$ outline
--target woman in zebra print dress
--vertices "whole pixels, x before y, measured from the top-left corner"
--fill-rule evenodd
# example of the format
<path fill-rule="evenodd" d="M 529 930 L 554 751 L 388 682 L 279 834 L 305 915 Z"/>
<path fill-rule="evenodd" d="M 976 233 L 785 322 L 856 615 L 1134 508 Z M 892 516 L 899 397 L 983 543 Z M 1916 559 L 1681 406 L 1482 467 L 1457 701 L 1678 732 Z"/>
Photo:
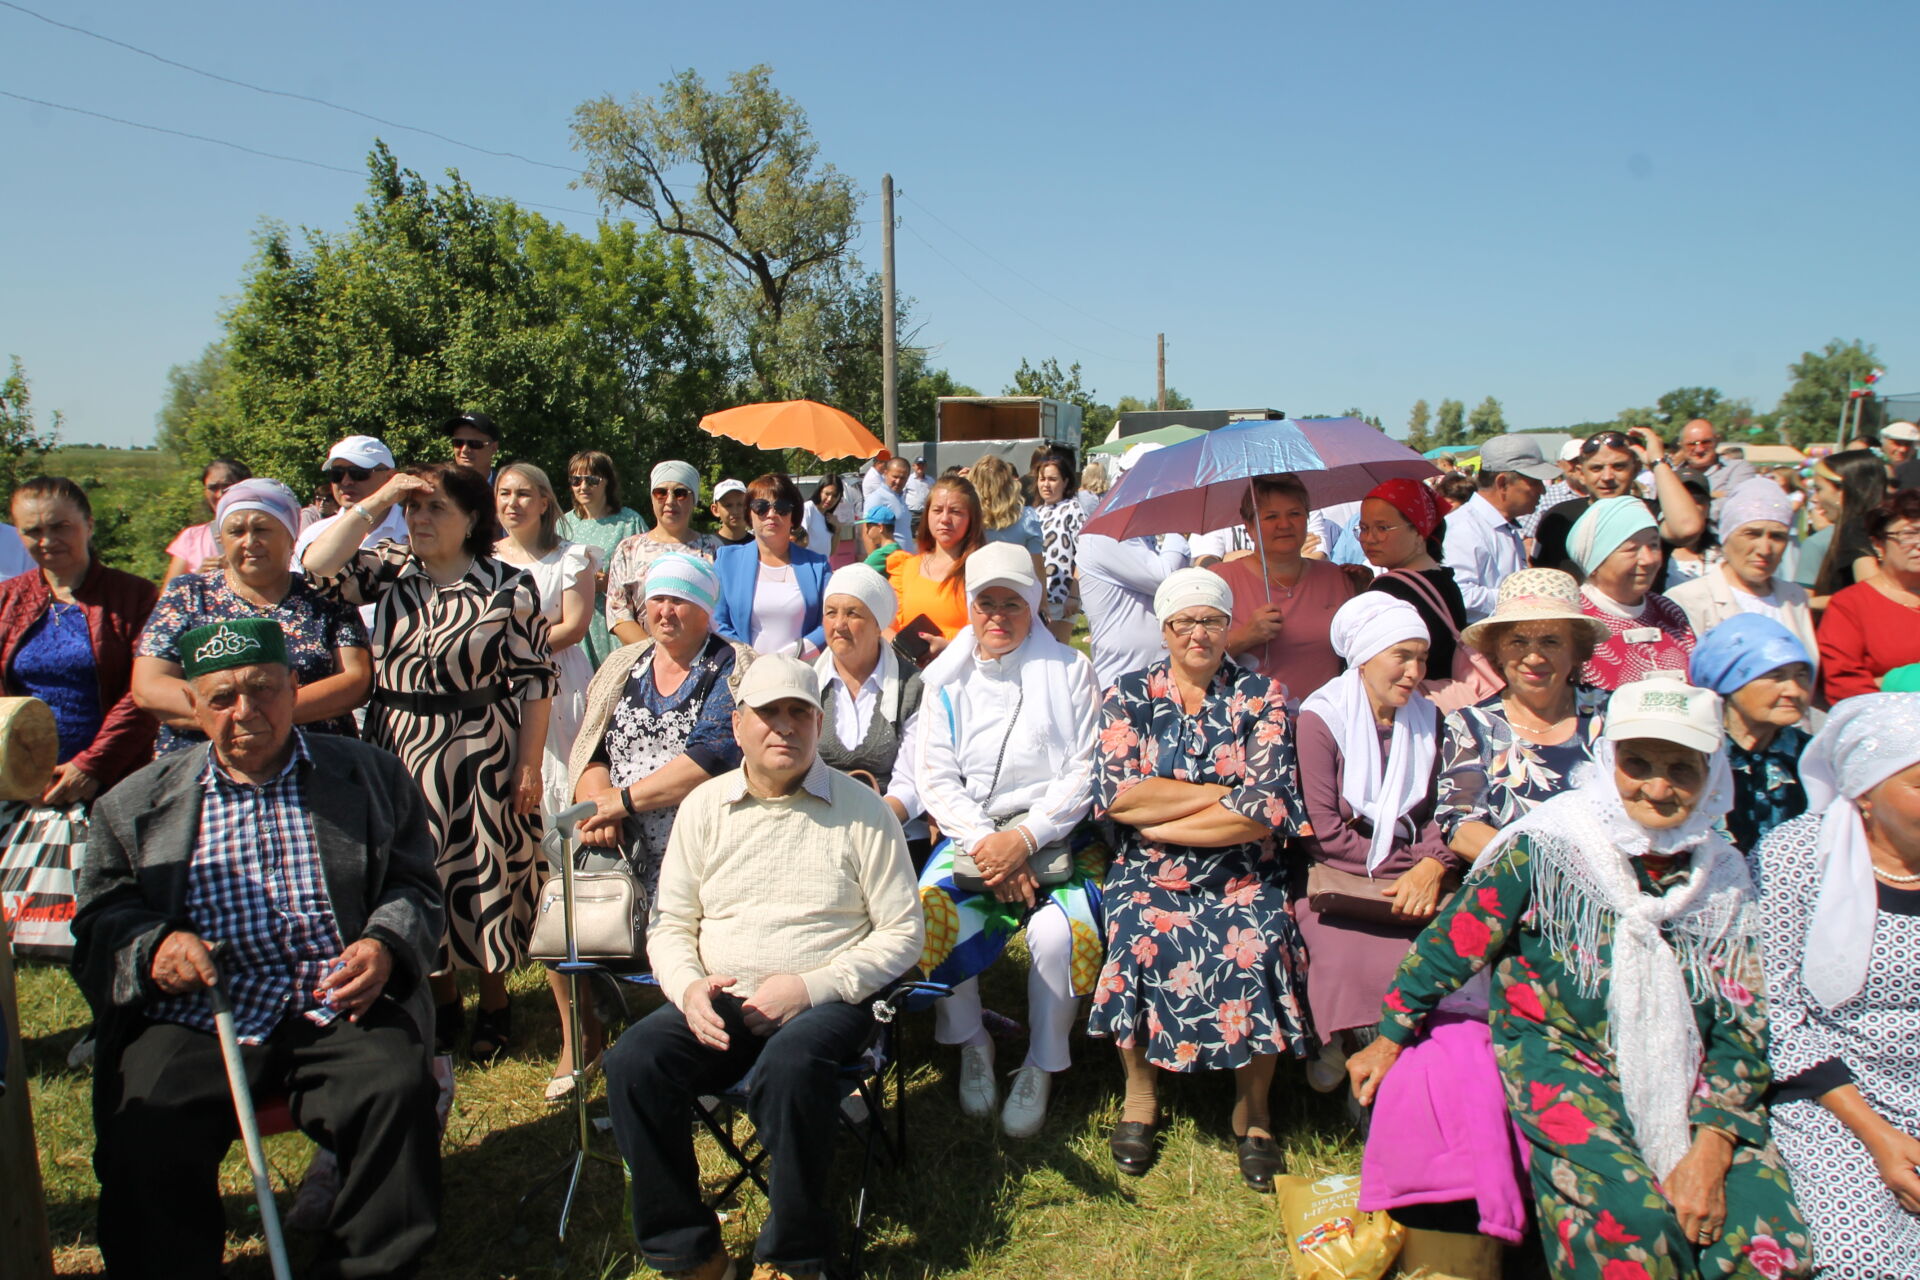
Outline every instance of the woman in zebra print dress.
<path fill-rule="evenodd" d="M 507 1048 L 511 1037 L 506 976 L 525 956 L 533 915 L 543 747 L 556 675 L 537 589 L 525 571 L 492 557 L 494 510 L 486 480 L 474 471 L 450 464 L 431 464 L 396 474 L 378 493 L 356 505 L 307 548 L 302 563 L 318 588 L 352 605 L 374 604 L 375 689 L 366 724 L 367 740 L 398 755 L 421 784 L 439 851 L 437 866 L 446 895 L 447 930 L 433 981 L 438 1049 L 449 1053 L 463 1019 L 455 971 L 477 971 L 480 999 L 469 1050 L 476 1059 L 490 1058 Z M 398 501 L 405 504 L 411 547 L 388 540 L 362 551 L 357 540 Z"/>

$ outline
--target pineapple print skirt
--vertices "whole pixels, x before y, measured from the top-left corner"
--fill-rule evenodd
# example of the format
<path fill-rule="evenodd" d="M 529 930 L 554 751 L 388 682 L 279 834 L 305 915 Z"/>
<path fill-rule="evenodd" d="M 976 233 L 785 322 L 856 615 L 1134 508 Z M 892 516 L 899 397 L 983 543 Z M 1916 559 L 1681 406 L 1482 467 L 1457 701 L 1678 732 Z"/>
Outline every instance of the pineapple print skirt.
<path fill-rule="evenodd" d="M 1075 997 L 1093 992 L 1104 958 L 1101 884 L 1108 852 L 1092 824 L 1083 822 L 1070 839 L 1075 854 L 1073 875 L 1066 883 L 1045 890 L 1032 910 L 1021 903 L 1001 903 L 990 893 L 975 893 L 955 888 L 952 877 L 953 849 L 950 839 L 936 844 L 919 879 L 926 937 L 920 967 L 930 981 L 955 985 L 978 976 L 993 964 L 1032 913 L 1056 904 L 1068 918 L 1072 934 L 1071 981 Z"/>

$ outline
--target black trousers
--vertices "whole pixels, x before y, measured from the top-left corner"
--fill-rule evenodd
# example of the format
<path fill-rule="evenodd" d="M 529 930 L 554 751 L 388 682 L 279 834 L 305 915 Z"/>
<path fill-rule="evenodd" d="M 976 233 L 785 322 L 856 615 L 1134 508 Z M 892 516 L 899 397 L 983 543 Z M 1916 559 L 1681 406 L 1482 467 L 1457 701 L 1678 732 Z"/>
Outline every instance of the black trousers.
<path fill-rule="evenodd" d="M 256 1098 L 285 1093 L 299 1129 L 336 1154 L 342 1181 L 330 1224 L 332 1238 L 310 1274 L 330 1278 L 408 1276 L 437 1233 L 440 1196 L 439 1137 L 428 1051 L 410 1018 L 391 1001 L 381 1001 L 356 1024 L 341 1019 L 326 1028 L 290 1016 L 259 1046 L 241 1046 L 249 1084 Z M 217 1184 L 217 1168 L 239 1131 L 216 1034 L 170 1023 L 147 1022 L 122 1039 L 116 1063 L 102 1063 L 94 1088 L 95 1166 L 101 1187 L 98 1236 L 111 1280 L 217 1278 L 221 1273 L 225 1226 Z"/>
<path fill-rule="evenodd" d="M 639 1247 L 649 1264 L 662 1271 L 693 1269 L 722 1246 L 717 1218 L 702 1200 L 689 1111 L 694 1097 L 727 1091 L 758 1064 L 749 1093 L 749 1114 L 770 1160 L 770 1212 L 757 1241 L 756 1258 L 785 1270 L 805 1272 L 824 1270 L 832 1255 L 831 1217 L 824 1204 L 841 1100 L 847 1088 L 840 1071 L 861 1052 L 875 1029 L 870 1006 L 833 1003 L 807 1009 L 764 1040 L 747 1029 L 737 999 L 722 992 L 713 1003 L 727 1026 L 730 1047 L 720 1052 L 699 1043 L 676 1006 L 665 1005 L 625 1032 L 606 1057 L 604 1067 L 616 1140 L 632 1174 L 632 1217 Z"/>

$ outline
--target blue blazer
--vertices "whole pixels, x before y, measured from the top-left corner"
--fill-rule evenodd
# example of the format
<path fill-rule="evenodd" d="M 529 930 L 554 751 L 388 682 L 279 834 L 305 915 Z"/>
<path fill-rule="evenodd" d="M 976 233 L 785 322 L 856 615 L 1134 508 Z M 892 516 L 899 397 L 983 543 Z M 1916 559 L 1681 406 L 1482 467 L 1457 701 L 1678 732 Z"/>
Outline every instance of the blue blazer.
<path fill-rule="evenodd" d="M 751 645 L 751 620 L 759 567 L 757 539 L 718 548 L 713 565 L 720 584 L 720 597 L 712 619 L 712 629 L 728 639 Z M 824 647 L 822 609 L 825 586 L 831 570 L 826 556 L 795 544 L 791 549 L 791 562 L 805 607 L 803 630 L 807 643 L 816 648 Z"/>

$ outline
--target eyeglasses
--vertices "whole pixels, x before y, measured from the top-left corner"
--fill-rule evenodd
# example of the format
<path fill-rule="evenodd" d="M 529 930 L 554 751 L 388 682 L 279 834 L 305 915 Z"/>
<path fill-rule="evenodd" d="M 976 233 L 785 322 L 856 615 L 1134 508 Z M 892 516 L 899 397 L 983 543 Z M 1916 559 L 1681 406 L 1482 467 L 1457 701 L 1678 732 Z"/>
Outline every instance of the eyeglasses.
<path fill-rule="evenodd" d="M 453 437 L 451 441 L 452 448 L 457 451 L 476 450 L 487 448 L 494 443 L 490 438 Z"/>
<path fill-rule="evenodd" d="M 772 500 L 764 499 L 754 500 L 750 505 L 751 512 L 758 517 L 765 517 L 771 513 L 787 517 L 793 516 L 795 509 L 794 504 L 788 499 L 781 498 Z"/>
<path fill-rule="evenodd" d="M 1893 543 L 1905 548 L 1920 548 L 1920 529 L 1909 529 L 1898 531 L 1887 531 L 1882 536 L 1883 541 Z"/>
<path fill-rule="evenodd" d="M 995 618 L 1008 618 L 1027 611 L 1028 605 L 1023 599 L 997 604 L 989 604 L 976 599 L 970 606 L 972 610 L 986 617 Z"/>
<path fill-rule="evenodd" d="M 1202 631 L 1212 634 L 1221 634 L 1227 630 L 1231 621 L 1229 617 L 1217 614 L 1199 618 L 1185 617 L 1177 617 L 1169 621 L 1167 625 L 1176 637 L 1184 638 L 1196 631 Z"/>
<path fill-rule="evenodd" d="M 1371 536 L 1385 537 L 1404 530 L 1411 530 L 1412 526 L 1408 524 L 1370 524 L 1362 523 L 1355 526 L 1355 533 L 1357 537 L 1365 538 Z"/>
<path fill-rule="evenodd" d="M 355 482 L 362 482 L 368 480 L 372 473 L 370 469 L 354 466 L 337 466 L 328 469 L 326 474 L 331 482 L 337 484 L 350 479 Z"/>
<path fill-rule="evenodd" d="M 569 476 L 569 484 L 574 487 L 598 487 L 604 483 L 604 478 L 590 474 Z"/>

